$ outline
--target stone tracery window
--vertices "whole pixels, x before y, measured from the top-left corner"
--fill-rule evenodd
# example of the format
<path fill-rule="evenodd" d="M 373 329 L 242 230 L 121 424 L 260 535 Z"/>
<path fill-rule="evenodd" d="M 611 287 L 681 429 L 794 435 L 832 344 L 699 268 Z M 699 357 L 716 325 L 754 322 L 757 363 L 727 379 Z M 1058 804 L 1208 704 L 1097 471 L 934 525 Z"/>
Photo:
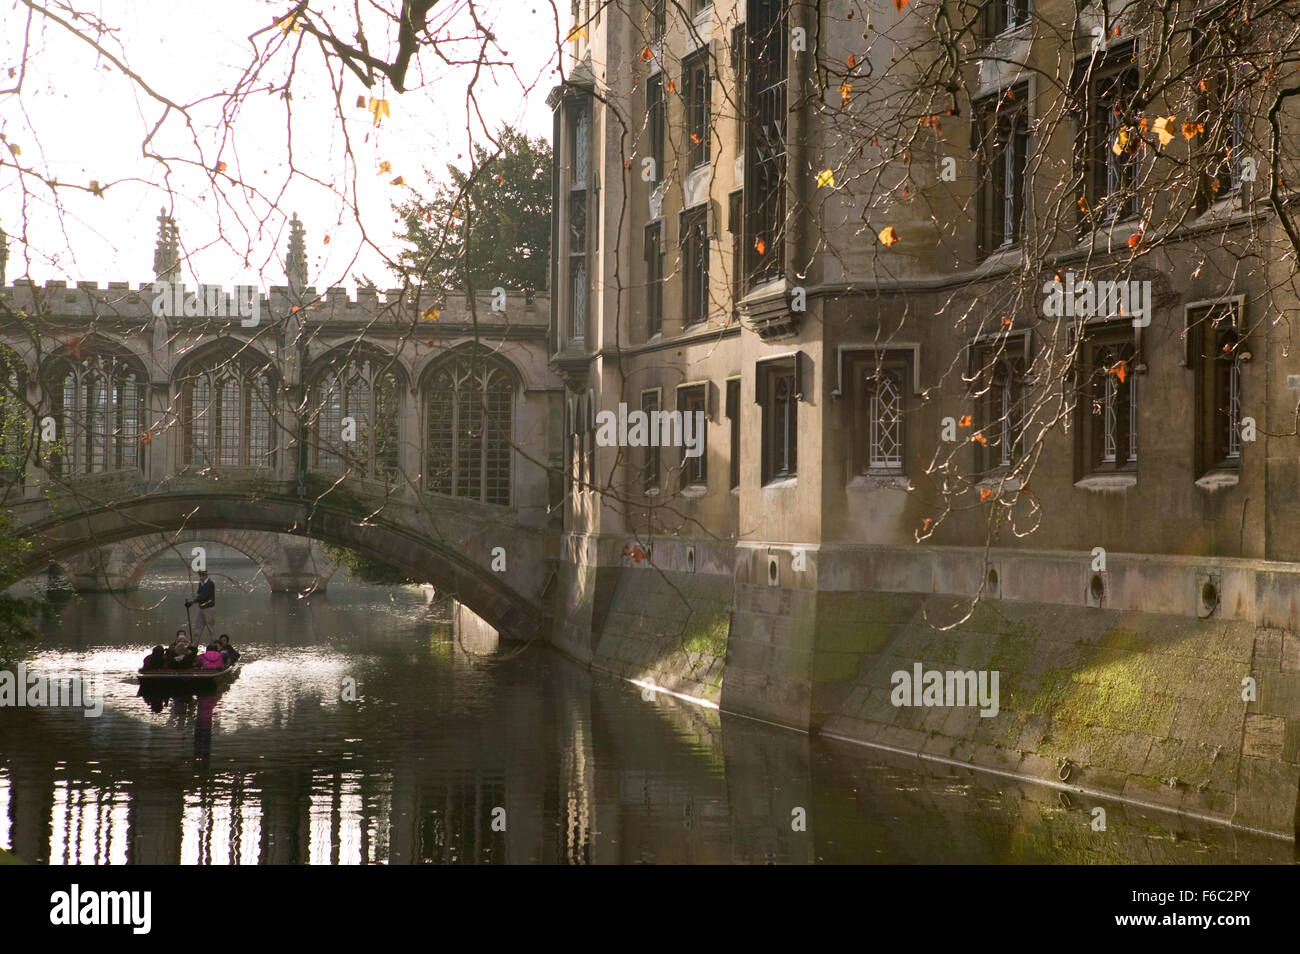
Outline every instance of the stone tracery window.
<path fill-rule="evenodd" d="M 459 356 L 435 370 L 426 388 L 426 413 L 427 429 L 425 485 L 431 492 L 505 506 L 511 504 L 514 384 L 505 369 L 482 356 Z"/>
<path fill-rule="evenodd" d="M 400 394 L 398 376 L 380 360 L 354 359 L 333 364 L 319 375 L 313 387 L 314 434 L 314 469 L 339 475 L 345 468 L 350 475 L 381 480 L 392 480 L 399 473 L 400 417 Z M 352 427 L 344 427 L 349 418 Z"/>
<path fill-rule="evenodd" d="M 52 457 L 52 471 L 60 476 L 69 477 L 120 470 L 138 469 L 142 463 L 141 442 L 145 400 L 145 385 L 138 370 L 120 358 L 101 354 L 59 362 L 49 388 L 58 437 Z"/>
<path fill-rule="evenodd" d="M 274 467 L 273 404 L 274 394 L 268 369 L 236 360 L 224 360 L 195 368 L 181 382 L 184 463 L 196 467 Z"/>

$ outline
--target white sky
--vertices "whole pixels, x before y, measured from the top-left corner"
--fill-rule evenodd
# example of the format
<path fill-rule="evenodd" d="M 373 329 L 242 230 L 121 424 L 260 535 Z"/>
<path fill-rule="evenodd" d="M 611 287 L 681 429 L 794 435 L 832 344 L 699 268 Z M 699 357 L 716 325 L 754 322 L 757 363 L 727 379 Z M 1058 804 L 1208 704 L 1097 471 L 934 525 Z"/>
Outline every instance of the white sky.
<path fill-rule="evenodd" d="M 181 270 L 185 283 L 282 285 L 289 216 L 296 211 L 307 228 L 309 282 L 318 288 L 353 284 L 352 275 L 365 273 L 382 288 L 397 284 L 379 252 L 363 243 L 362 231 L 389 256 L 398 252 L 391 201 L 409 196 L 409 188 L 389 184 L 398 174 L 428 195 L 424 167 L 443 175 L 447 161 L 467 167 L 471 140 L 486 142 L 476 120 L 471 131 L 465 95 L 472 68 L 443 65 L 428 50 L 407 74 L 408 92 L 396 94 L 384 84 L 369 90 L 349 71 L 341 79 L 345 126 L 341 129 L 326 67 L 313 38 L 275 31 L 256 38 L 260 48 L 285 42 L 261 71 L 258 88 L 283 83 L 293 47 L 302 39 L 289 103 L 273 92 L 251 94 L 226 133 L 219 99 L 192 108 L 193 129 L 173 110 L 153 140 L 156 151 L 176 158 L 169 173 L 157 160 L 142 157 L 142 143 L 165 109 L 85 43 L 38 16 L 34 17 L 22 93 L 0 96 L 0 225 L 10 234 L 7 282 L 28 274 L 36 280 L 151 282 L 159 206 L 173 206 L 185 257 Z M 99 14 L 117 31 L 102 43 L 158 93 L 180 104 L 230 90 L 254 58 L 249 36 L 292 8 L 288 0 L 120 0 L 79 5 Z M 496 34 L 502 65 L 481 71 L 476 88 L 479 108 L 490 129 L 507 122 L 549 139 L 552 119 L 543 99 L 556 80 L 556 9 L 551 0 L 479 0 L 479 18 Z M 19 0 L 0 0 L 0 88 L 16 84 L 7 71 L 19 67 L 27 12 Z M 350 40 L 352 2 L 316 3 L 343 39 Z M 52 190 L 14 168 L 17 164 L 70 184 L 107 186 L 103 198 L 75 189 Z M 433 9 L 457 12 L 438 34 L 467 35 L 466 0 L 445 0 Z M 266 195 L 253 199 L 221 174 L 216 188 L 198 162 L 210 169 L 225 161 L 227 171 Z M 390 114 L 376 127 L 369 111 L 355 107 L 358 96 L 387 98 Z M 377 18 L 366 32 L 373 53 L 386 59 L 392 54 Z M 474 58 L 478 45 L 465 42 L 444 47 L 449 58 Z M 391 163 L 391 172 L 378 174 L 380 161 Z"/>

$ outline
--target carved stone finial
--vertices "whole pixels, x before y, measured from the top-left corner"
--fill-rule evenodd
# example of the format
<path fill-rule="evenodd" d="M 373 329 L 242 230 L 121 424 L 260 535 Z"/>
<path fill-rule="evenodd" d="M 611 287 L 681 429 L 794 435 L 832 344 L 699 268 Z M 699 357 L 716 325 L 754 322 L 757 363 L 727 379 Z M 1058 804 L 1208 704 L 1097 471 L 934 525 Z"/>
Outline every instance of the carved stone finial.
<path fill-rule="evenodd" d="M 307 262 L 305 246 L 305 228 L 294 212 L 291 220 L 288 253 L 286 264 L 286 275 L 292 296 L 301 296 L 306 288 Z"/>
<path fill-rule="evenodd" d="M 174 218 L 168 215 L 165 208 L 161 208 L 158 220 L 159 226 L 154 258 L 154 267 L 155 281 L 173 281 L 179 273 L 179 234 Z"/>

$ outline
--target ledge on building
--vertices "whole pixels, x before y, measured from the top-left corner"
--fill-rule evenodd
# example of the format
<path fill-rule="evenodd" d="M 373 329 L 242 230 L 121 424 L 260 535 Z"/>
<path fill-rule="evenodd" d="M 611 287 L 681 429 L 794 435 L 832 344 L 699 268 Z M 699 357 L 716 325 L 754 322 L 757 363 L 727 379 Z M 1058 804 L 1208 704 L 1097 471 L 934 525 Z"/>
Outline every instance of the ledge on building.
<path fill-rule="evenodd" d="M 682 488 L 679 492 L 679 496 L 687 498 L 696 498 L 704 496 L 708 493 L 708 488 L 706 484 L 695 483 Z"/>
<path fill-rule="evenodd" d="M 974 485 L 977 490 L 988 490 L 998 495 L 1019 493 L 1024 485 L 1020 478 L 993 474 L 981 480 Z"/>
<path fill-rule="evenodd" d="M 1090 474 L 1075 482 L 1074 486 L 1078 489 L 1095 492 L 1123 492 L 1135 486 L 1137 482 L 1137 472 L 1118 472 L 1116 473 L 1098 473 Z"/>
<path fill-rule="evenodd" d="M 899 473 L 869 472 L 865 474 L 859 474 L 852 478 L 847 485 L 848 490 L 894 489 L 911 492 L 915 487 L 906 475 Z"/>
<path fill-rule="evenodd" d="M 768 482 L 762 485 L 761 489 L 765 491 L 767 490 L 792 488 L 797 486 L 797 476 L 790 476 L 792 477 L 779 478 Z"/>
<path fill-rule="evenodd" d="M 1240 478 L 1237 470 L 1223 469 L 1215 469 L 1198 478 L 1195 482 L 1197 487 L 1212 492 L 1237 486 Z"/>

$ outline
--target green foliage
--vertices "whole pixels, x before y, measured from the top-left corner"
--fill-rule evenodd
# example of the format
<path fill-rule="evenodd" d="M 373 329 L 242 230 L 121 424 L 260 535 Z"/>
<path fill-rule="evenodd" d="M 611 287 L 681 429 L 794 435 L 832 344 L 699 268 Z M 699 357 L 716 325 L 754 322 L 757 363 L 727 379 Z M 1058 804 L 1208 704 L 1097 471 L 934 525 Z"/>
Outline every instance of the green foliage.
<path fill-rule="evenodd" d="M 471 174 L 449 164 L 446 179 L 440 180 L 428 175 L 433 192 L 427 197 L 417 192 L 412 199 L 395 206 L 405 229 L 396 235 L 410 246 L 399 255 L 402 275 L 416 284 L 446 292 L 472 286 L 483 291 L 497 286 L 513 289 L 545 289 L 549 270 L 552 150 L 545 138 L 533 139 L 506 125 L 498 137 L 502 150 L 475 145 Z M 466 238 L 469 244 L 466 262 Z"/>
<path fill-rule="evenodd" d="M 5 590 L 21 578 L 23 559 L 31 545 L 14 534 L 11 516 L 0 510 L 0 664 L 14 655 L 23 644 L 36 638 L 38 634 L 37 624 L 41 608 L 35 601 L 11 595 Z"/>
<path fill-rule="evenodd" d="M 322 548 L 332 561 L 341 568 L 347 568 L 357 580 L 380 586 L 397 586 L 420 582 L 412 578 L 403 571 L 382 562 L 372 560 L 349 548 L 322 544 Z"/>

